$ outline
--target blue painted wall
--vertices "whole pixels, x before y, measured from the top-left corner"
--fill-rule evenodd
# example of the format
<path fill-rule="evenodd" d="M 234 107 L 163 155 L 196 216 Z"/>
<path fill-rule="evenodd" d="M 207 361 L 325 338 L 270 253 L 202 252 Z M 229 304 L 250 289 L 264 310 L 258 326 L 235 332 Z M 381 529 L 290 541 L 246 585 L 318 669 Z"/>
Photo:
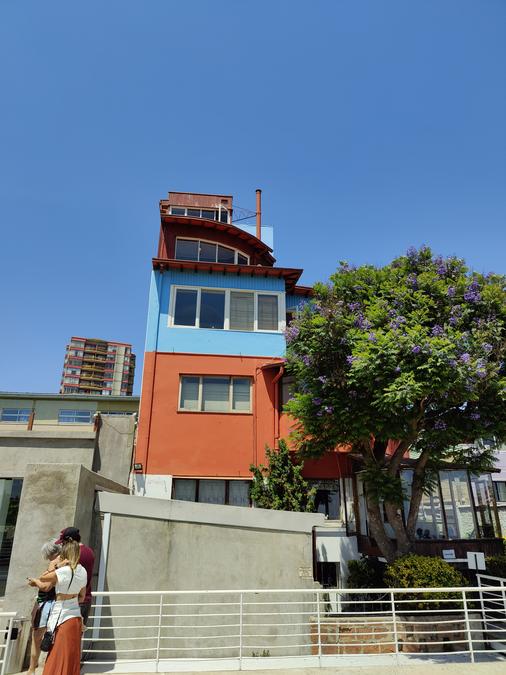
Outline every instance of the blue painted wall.
<path fill-rule="evenodd" d="M 202 329 L 168 326 L 168 316 L 171 285 L 177 285 L 254 290 L 284 291 L 284 280 L 258 277 L 203 273 L 181 272 L 170 270 L 163 273 L 153 271 L 151 281 L 145 351 L 254 356 L 283 357 L 285 353 L 285 339 L 283 333 L 257 333 L 245 331 Z"/>
<path fill-rule="evenodd" d="M 286 311 L 293 310 L 298 308 L 302 308 L 306 303 L 310 301 L 310 298 L 303 296 L 298 296 L 286 294 Z"/>

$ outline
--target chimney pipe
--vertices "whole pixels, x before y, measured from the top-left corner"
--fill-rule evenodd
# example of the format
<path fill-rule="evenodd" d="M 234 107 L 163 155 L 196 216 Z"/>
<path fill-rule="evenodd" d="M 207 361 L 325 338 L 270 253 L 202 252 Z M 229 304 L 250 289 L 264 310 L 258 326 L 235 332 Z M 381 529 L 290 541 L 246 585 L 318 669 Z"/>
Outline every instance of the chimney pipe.
<path fill-rule="evenodd" d="M 256 192 L 256 237 L 261 240 L 261 189 L 257 189 Z"/>

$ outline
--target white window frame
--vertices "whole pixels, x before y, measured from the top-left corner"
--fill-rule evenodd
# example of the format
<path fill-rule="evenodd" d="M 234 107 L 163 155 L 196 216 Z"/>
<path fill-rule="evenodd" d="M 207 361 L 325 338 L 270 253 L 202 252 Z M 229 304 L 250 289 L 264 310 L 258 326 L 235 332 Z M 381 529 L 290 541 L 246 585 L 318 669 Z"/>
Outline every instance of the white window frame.
<path fill-rule="evenodd" d="M 224 324 L 223 329 L 219 328 L 214 329 L 212 328 L 206 330 L 230 330 L 234 332 L 253 333 L 281 333 L 285 330 L 286 324 L 285 293 L 276 291 L 212 287 L 185 286 L 175 285 L 171 287 L 169 303 L 168 322 L 168 327 L 175 328 L 179 328 L 200 329 L 200 317 L 201 291 L 220 291 L 225 293 Z M 230 328 L 230 298 L 232 292 L 237 293 L 246 293 L 254 295 L 254 325 L 252 331 L 239 330 Z M 185 326 L 174 323 L 176 296 L 178 290 L 190 290 L 197 291 L 196 316 L 196 322 L 194 326 Z M 262 329 L 258 328 L 258 295 L 273 295 L 278 297 L 278 330 Z"/>
<path fill-rule="evenodd" d="M 59 409 L 58 414 L 58 424 L 68 425 L 75 424 L 89 424 L 93 423 L 93 411 L 84 409 Z M 62 419 L 62 413 L 74 413 L 74 420 L 68 420 Z M 88 421 L 76 419 L 80 414 L 89 413 L 90 417 Z M 63 415 L 63 417 L 72 417 L 69 415 Z"/>
<path fill-rule="evenodd" d="M 234 414 L 251 415 L 253 411 L 252 408 L 252 395 L 253 377 L 246 375 L 227 375 L 213 374 L 201 375 L 189 373 L 180 374 L 179 381 L 177 412 L 205 414 Z M 203 382 L 204 378 L 213 379 L 223 379 L 228 378 L 229 382 L 229 409 L 225 411 L 209 411 L 203 409 Z M 182 382 L 184 377 L 199 378 L 198 391 L 198 404 L 197 409 L 187 409 L 181 407 Z M 246 379 L 250 381 L 249 396 L 249 410 L 234 410 L 232 406 L 233 404 L 233 379 Z"/>
<path fill-rule="evenodd" d="M 200 243 L 214 244 L 214 245 L 229 249 L 234 251 L 234 263 L 221 263 L 217 261 L 218 254 L 218 250 L 216 248 L 216 264 L 233 264 L 238 265 L 238 256 L 239 254 L 248 259 L 247 265 L 251 264 L 250 263 L 250 256 L 240 250 L 217 241 L 201 239 L 202 238 L 186 237 L 176 237 L 176 239 L 174 251 L 174 255 L 176 255 L 177 248 L 177 244 L 178 240 L 193 241 L 199 242 L 199 259 L 200 257 Z M 187 259 L 179 258 L 174 259 L 179 260 L 185 261 Z M 201 262 L 200 259 L 197 261 L 186 261 L 191 262 Z M 201 261 L 204 262 L 210 262 L 208 261 Z"/>
<path fill-rule="evenodd" d="M 210 219 L 216 222 L 220 222 L 224 223 L 224 221 L 221 221 L 221 212 L 224 211 L 227 213 L 227 219 L 226 224 L 230 224 L 230 211 L 225 205 L 221 204 L 219 206 L 211 207 L 203 208 L 205 207 L 186 207 L 174 205 L 170 207 L 170 215 L 172 215 L 188 217 L 188 209 L 200 211 L 200 216 L 189 216 L 192 217 L 197 217 L 204 218 L 201 213 L 204 211 L 213 211 L 217 214 L 218 218 Z M 173 214 L 173 208 L 184 210 L 184 214 Z M 209 220 L 208 218 L 205 219 Z"/>

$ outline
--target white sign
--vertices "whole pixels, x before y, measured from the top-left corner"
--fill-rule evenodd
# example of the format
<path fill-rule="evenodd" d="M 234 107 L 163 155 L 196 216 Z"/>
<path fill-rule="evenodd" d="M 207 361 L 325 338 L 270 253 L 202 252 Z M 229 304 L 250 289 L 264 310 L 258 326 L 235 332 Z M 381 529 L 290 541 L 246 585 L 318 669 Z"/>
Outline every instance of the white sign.
<path fill-rule="evenodd" d="M 447 549 L 442 551 L 444 561 L 445 560 L 455 560 L 456 557 L 454 549 Z"/>
<path fill-rule="evenodd" d="M 478 570 L 486 570 L 485 557 L 484 553 L 480 552 L 467 552 L 467 561 L 469 569 Z"/>

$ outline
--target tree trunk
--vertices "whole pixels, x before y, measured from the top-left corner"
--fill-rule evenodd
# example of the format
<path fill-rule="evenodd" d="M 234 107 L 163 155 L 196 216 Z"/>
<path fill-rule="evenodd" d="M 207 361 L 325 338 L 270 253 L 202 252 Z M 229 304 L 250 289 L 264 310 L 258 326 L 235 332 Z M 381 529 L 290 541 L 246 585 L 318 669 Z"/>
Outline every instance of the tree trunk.
<path fill-rule="evenodd" d="M 379 504 L 366 494 L 366 503 L 369 525 L 373 536 L 382 554 L 389 563 L 393 562 L 397 556 L 394 544 L 385 531 L 384 523 L 382 518 Z"/>
<path fill-rule="evenodd" d="M 415 530 L 418 517 L 418 513 L 423 494 L 423 489 L 425 474 L 425 469 L 430 455 L 428 450 L 424 450 L 421 454 L 416 463 L 413 475 L 413 479 L 411 489 L 411 494 L 409 514 L 408 513 L 406 529 L 408 535 L 413 541 L 415 534 Z"/>
<path fill-rule="evenodd" d="M 409 536 L 402 518 L 401 508 L 397 503 L 385 502 L 385 509 L 388 521 L 394 532 L 396 540 L 396 557 L 408 554 L 412 549 L 412 543 Z"/>

